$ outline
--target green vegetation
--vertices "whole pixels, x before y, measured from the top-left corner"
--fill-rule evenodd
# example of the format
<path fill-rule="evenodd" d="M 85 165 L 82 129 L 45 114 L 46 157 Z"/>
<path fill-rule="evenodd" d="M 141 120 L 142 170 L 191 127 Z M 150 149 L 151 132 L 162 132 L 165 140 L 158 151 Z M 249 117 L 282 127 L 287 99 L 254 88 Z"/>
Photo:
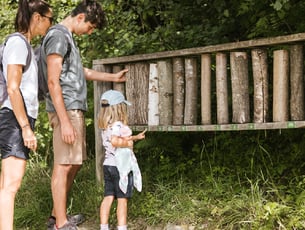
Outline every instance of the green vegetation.
<path fill-rule="evenodd" d="M 130 225 L 136 229 L 146 229 L 147 226 L 164 225 L 168 223 L 191 225 L 204 229 L 304 229 L 305 184 L 304 169 L 305 156 L 304 135 L 303 130 L 254 131 L 202 133 L 148 133 L 146 139 L 137 143 L 135 150 L 142 173 L 143 179 L 143 191 L 139 193 L 135 191 L 132 199 L 129 204 L 129 217 Z M 28 168 L 22 188 L 17 197 L 16 210 L 16 221 L 17 229 L 42 229 L 51 208 L 50 177 L 50 167 L 40 155 L 35 154 L 29 163 Z M 75 185 L 69 200 L 68 213 L 82 212 L 86 214 L 89 222 L 98 228 L 99 220 L 99 206 L 102 199 L 103 187 L 96 183 L 95 172 L 95 160 L 93 157 L 86 162 L 75 181 Z M 111 224 L 116 225 L 115 208 L 111 216 Z"/>
<path fill-rule="evenodd" d="M 142 230 L 148 225 L 163 225 L 167 223 L 196 225 L 198 229 L 305 229 L 305 166 L 305 150 L 304 133 L 302 129 L 290 130 L 225 132 L 175 133 L 147 133 L 147 139 L 137 143 L 135 148 L 143 179 L 143 189 L 141 193 L 135 192 L 129 206 L 130 225 Z M 102 3 L 107 14 L 108 26 L 103 30 L 77 39 L 85 66 L 90 66 L 93 59 L 179 49 L 303 32 L 305 31 L 305 23 L 303 16 L 305 9 L 305 2 L 298 0 L 276 0 L 272 1 L 258 0 L 198 0 L 194 1 L 184 0 L 104 0 Z M 51 133 L 44 107 L 42 102 L 37 126 L 37 134 L 39 138 L 39 148 L 29 163 L 22 187 L 17 196 L 15 215 L 16 229 L 40 230 L 44 228 L 46 220 L 50 213 L 52 202 L 50 187 L 52 160 Z M 99 219 L 98 214 L 104 188 L 97 184 L 95 176 L 93 107 L 92 94 L 92 84 L 89 83 L 89 110 L 87 114 L 87 146 L 90 159 L 86 162 L 76 180 L 69 200 L 68 213 L 82 212 L 88 217 L 88 221 L 98 227 Z M 13 31 L 13 20 L 16 8 L 16 0 L 3 0 L 0 4 L 0 36 L 2 40 L 9 33 Z M 50 0 L 58 22 L 79 2 L 74 0 Z M 111 216 L 111 223 L 115 226 L 115 209 Z"/>

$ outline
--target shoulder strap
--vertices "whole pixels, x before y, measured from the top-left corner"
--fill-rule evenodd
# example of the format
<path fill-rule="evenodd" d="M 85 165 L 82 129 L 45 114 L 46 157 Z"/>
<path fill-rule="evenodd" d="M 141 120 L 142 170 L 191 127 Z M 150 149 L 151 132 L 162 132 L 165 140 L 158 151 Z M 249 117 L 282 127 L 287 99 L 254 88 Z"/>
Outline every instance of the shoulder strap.
<path fill-rule="evenodd" d="M 17 32 L 13 33 L 7 36 L 4 42 L 4 46 L 5 46 L 9 38 L 16 36 L 20 37 L 21 38 L 22 38 L 26 45 L 27 46 L 28 54 L 26 61 L 26 64 L 24 68 L 23 67 L 23 72 L 26 72 L 28 69 L 30 65 L 32 56 L 31 47 L 31 46 L 27 40 L 21 33 Z M 4 58 L 3 57 L 3 53 L 2 53 L 1 57 L 1 58 Z M 4 51 L 4 47 L 2 51 L 2 52 Z M 1 62 L 2 64 L 2 59 L 1 60 L 0 60 Z"/>

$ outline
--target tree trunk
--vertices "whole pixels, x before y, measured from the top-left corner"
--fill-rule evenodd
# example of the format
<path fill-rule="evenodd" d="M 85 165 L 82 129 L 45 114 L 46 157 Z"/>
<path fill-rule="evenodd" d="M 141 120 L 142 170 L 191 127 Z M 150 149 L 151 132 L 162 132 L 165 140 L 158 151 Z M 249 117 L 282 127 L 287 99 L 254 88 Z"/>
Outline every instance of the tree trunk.
<path fill-rule="evenodd" d="M 246 52 L 231 52 L 230 55 L 231 77 L 232 93 L 232 123 L 245 123 L 250 122 L 250 117 L 249 94 L 249 90 L 248 67 L 248 58 Z"/>
<path fill-rule="evenodd" d="M 159 125 L 159 107 L 158 109 L 159 101 L 159 88 L 158 84 L 159 80 L 157 68 L 157 64 L 153 63 L 151 63 L 150 66 L 149 82 L 148 103 L 148 125 L 152 126 L 157 125 Z"/>
<path fill-rule="evenodd" d="M 201 55 L 201 121 L 202 125 L 211 124 L 211 55 L 209 54 L 205 54 Z"/>
<path fill-rule="evenodd" d="M 286 121 L 288 120 L 288 78 L 289 64 L 289 60 L 288 51 L 286 50 L 276 50 L 278 51 L 274 51 L 274 61 L 273 72 L 274 74 L 273 79 L 274 77 L 273 84 L 273 121 L 275 122 Z"/>
<path fill-rule="evenodd" d="M 157 67 L 159 79 L 159 103 L 160 125 L 172 125 L 173 111 L 173 77 L 172 64 L 168 61 L 158 61 L 157 63 Z"/>
<path fill-rule="evenodd" d="M 291 93 L 290 100 L 290 108 L 291 120 L 304 120 L 304 74 L 303 67 L 304 69 L 303 46 L 301 45 L 292 45 L 290 49 L 290 75 L 291 73 L 290 80 Z"/>
<path fill-rule="evenodd" d="M 227 124 L 229 123 L 228 102 L 228 92 L 227 71 L 227 59 L 226 54 L 222 53 L 217 53 L 216 56 L 216 86 L 217 106 L 217 124 Z"/>
<path fill-rule="evenodd" d="M 263 49 L 255 49 L 251 51 L 252 57 L 253 80 L 254 84 L 254 123 L 263 123 L 268 121 L 268 114 L 269 110 L 268 101 L 269 97 L 268 88 L 268 68 L 267 55 L 267 51 Z"/>
<path fill-rule="evenodd" d="M 184 115 L 185 95 L 185 81 L 184 64 L 184 60 L 181 58 L 174 58 L 173 61 L 173 125 L 182 125 L 184 121 Z"/>

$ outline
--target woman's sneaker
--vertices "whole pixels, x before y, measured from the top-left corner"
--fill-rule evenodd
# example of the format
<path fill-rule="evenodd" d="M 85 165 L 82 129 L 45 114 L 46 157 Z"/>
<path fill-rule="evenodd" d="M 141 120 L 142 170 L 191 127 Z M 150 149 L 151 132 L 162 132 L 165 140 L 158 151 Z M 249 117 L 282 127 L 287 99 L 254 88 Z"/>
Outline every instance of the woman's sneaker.
<path fill-rule="evenodd" d="M 68 215 L 67 217 L 68 221 L 71 221 L 69 222 L 76 224 L 74 225 L 78 225 L 84 222 L 85 220 L 85 218 L 83 214 L 77 214 L 75 215 Z M 47 230 L 53 230 L 56 223 L 56 218 L 54 216 L 50 216 L 47 222 Z"/>

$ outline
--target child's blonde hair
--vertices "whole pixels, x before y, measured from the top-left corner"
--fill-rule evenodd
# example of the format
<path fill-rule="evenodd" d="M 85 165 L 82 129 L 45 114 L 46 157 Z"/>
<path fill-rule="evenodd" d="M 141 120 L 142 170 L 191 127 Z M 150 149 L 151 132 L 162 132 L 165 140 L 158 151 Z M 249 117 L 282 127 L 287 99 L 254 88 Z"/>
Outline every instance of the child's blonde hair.
<path fill-rule="evenodd" d="M 127 125 L 127 106 L 125 103 L 121 103 L 114 105 L 109 105 L 107 100 L 102 100 L 101 103 L 101 107 L 99 113 L 98 120 L 98 124 L 99 128 L 104 129 L 106 129 L 108 126 L 117 121 L 121 121 L 123 124 Z"/>

